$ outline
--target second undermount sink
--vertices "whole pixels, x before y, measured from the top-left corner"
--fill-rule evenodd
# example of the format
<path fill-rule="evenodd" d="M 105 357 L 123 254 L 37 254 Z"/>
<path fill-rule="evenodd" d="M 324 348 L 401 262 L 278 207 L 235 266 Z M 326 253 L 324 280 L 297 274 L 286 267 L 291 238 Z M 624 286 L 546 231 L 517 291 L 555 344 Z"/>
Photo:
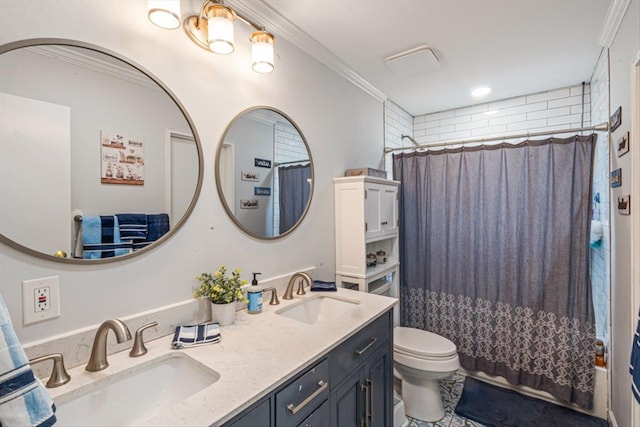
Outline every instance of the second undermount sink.
<path fill-rule="evenodd" d="M 162 408 L 166 408 L 191 396 L 214 383 L 220 378 L 219 374 L 182 353 L 172 353 L 145 362 L 132 368 L 113 374 L 55 398 L 57 425 L 64 426 L 125 426 L 138 424 Z"/>
<path fill-rule="evenodd" d="M 360 304 L 359 300 L 339 296 L 329 295 L 313 295 L 276 311 L 277 314 L 287 317 L 309 324 L 314 324 L 319 321 L 331 319 L 338 317 L 353 309 Z"/>

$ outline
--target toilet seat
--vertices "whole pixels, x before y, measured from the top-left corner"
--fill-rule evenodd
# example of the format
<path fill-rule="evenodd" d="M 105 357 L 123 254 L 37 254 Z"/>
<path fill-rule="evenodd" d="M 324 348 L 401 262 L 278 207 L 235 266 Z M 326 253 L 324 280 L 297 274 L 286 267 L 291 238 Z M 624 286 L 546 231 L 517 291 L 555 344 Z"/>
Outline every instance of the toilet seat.
<path fill-rule="evenodd" d="M 437 334 L 430 332 L 413 328 L 403 327 L 396 327 L 394 330 L 394 352 L 415 358 L 436 359 L 450 359 L 457 355 L 457 350 L 455 344 L 449 340 Z"/>

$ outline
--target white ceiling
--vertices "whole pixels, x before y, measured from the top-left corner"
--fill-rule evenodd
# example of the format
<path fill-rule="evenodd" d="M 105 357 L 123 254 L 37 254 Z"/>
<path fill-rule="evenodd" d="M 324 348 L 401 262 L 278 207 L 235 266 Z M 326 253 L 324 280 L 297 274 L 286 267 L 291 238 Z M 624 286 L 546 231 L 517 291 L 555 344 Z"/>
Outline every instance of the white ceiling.
<path fill-rule="evenodd" d="M 362 80 L 403 108 L 413 116 L 579 84 L 590 79 L 602 47 L 598 43 L 611 0 L 263 0 L 259 1 L 244 2 L 269 30 L 288 39 L 326 63 L 327 59 L 339 63 L 343 73 Z M 441 64 L 434 70 L 408 77 L 396 75 L 385 65 L 384 58 L 421 45 L 432 47 Z M 470 96 L 471 89 L 483 85 L 492 87 L 491 95 L 478 101 Z"/>

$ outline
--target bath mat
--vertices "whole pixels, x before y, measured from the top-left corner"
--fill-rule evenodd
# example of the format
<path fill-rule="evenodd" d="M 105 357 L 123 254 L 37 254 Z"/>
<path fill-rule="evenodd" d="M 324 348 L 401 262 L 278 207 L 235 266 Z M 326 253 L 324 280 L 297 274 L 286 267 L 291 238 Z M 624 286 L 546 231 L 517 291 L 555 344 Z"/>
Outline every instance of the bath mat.
<path fill-rule="evenodd" d="M 607 421 L 538 399 L 523 395 L 517 392 L 496 386 L 467 377 L 461 397 L 455 409 L 455 413 L 489 427 L 503 427 L 510 426 L 527 427 L 531 426 L 558 427 L 608 427 Z"/>

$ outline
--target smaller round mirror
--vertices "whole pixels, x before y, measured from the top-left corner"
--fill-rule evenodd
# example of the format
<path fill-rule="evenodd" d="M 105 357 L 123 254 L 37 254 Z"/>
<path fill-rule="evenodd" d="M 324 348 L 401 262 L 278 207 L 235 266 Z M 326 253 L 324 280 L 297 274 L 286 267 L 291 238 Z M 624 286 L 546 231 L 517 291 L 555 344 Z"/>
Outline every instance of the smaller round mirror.
<path fill-rule="evenodd" d="M 310 205 L 313 191 L 313 164 L 307 142 L 297 125 L 283 112 L 271 107 L 253 107 L 238 114 L 227 127 L 218 147 L 216 169 L 216 176 L 219 195 L 227 212 L 237 226 L 243 231 L 253 237 L 263 239 L 273 239 L 281 237 L 293 231 L 302 221 Z"/>

